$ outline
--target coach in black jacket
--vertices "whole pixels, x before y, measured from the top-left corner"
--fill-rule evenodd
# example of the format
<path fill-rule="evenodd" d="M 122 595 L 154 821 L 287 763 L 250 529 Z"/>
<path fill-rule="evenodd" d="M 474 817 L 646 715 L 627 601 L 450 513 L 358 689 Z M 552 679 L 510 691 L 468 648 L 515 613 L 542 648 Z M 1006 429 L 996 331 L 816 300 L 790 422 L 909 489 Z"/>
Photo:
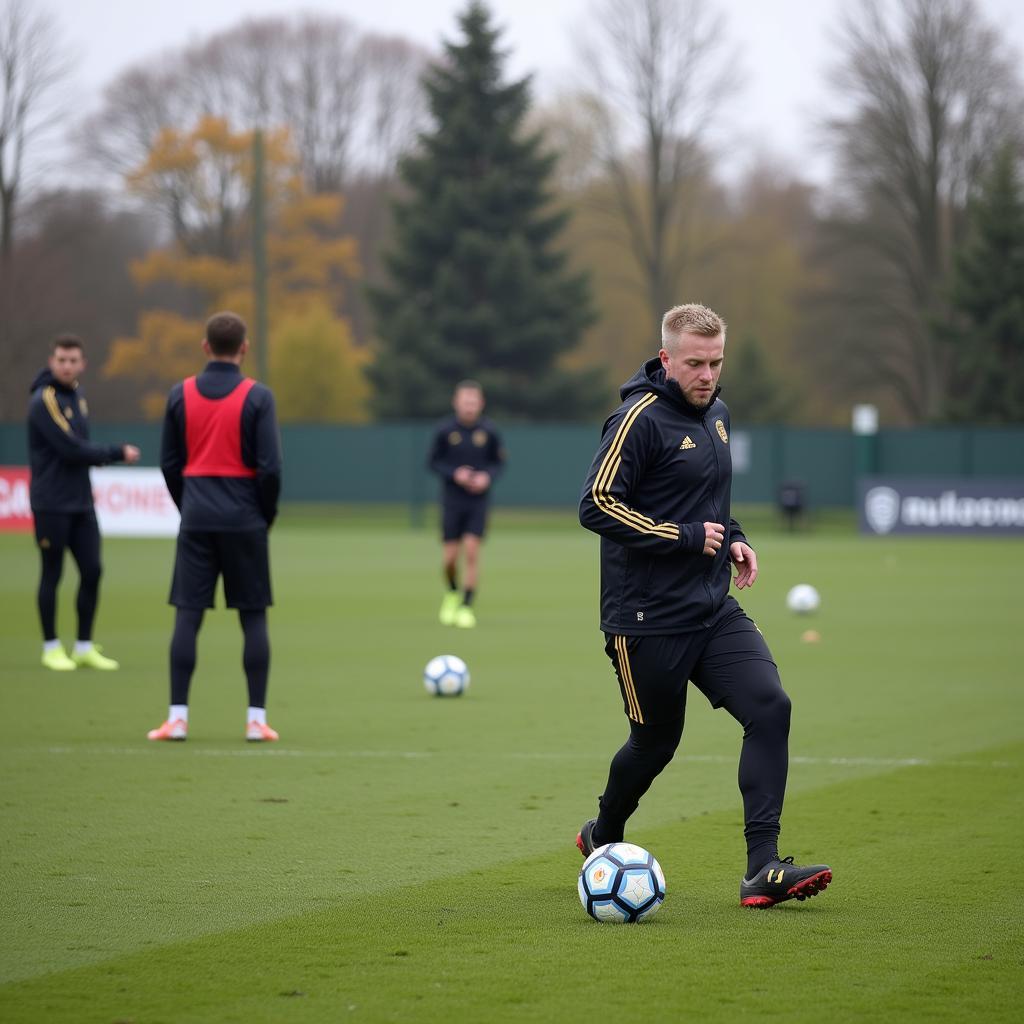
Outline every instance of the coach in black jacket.
<path fill-rule="evenodd" d="M 92 628 L 97 607 L 101 572 L 100 535 L 96 519 L 89 468 L 121 461 L 132 463 L 139 459 L 139 448 L 129 444 L 96 444 L 89 439 L 88 405 L 78 383 L 86 365 L 82 340 L 74 335 L 62 335 L 54 340 L 47 367 L 33 380 L 28 413 L 28 445 L 31 474 L 30 497 L 36 539 L 42 562 L 37 600 L 44 639 L 42 665 L 59 672 L 84 667 L 113 670 L 119 663 L 105 656 L 92 643 Z M 66 549 L 70 550 L 81 575 L 76 604 L 78 623 L 77 639 L 70 658 L 58 640 L 56 630 L 56 597 Z"/>
<path fill-rule="evenodd" d="M 682 305 L 664 315 L 660 356 L 647 362 L 622 389 L 622 405 L 605 423 L 601 445 L 586 478 L 580 505 L 581 525 L 601 535 L 601 625 L 630 723 L 630 738 L 614 757 L 597 818 L 585 822 L 576 841 L 585 856 L 604 843 L 622 841 L 625 824 L 654 779 L 671 760 L 682 736 L 687 684 L 691 680 L 715 708 L 723 707 L 745 727 L 738 779 L 744 805 L 747 869 L 739 890 L 742 905 L 767 907 L 792 897 L 803 899 L 823 889 L 832 878 L 827 865 L 803 867 L 779 859 L 778 842 L 787 775 L 790 705 L 771 654 L 759 630 L 729 594 L 730 569 L 736 567 L 736 588 L 751 587 L 758 575 L 757 558 L 730 512 L 731 470 L 729 414 L 717 387 L 724 359 L 725 324 L 714 312 L 700 305 Z"/>

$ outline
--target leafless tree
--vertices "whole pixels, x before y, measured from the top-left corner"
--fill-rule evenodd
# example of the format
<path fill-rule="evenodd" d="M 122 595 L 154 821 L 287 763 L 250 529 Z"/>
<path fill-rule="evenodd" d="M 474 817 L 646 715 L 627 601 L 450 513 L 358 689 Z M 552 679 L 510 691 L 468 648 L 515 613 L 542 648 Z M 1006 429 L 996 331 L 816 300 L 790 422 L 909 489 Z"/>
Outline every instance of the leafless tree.
<path fill-rule="evenodd" d="M 180 135 L 191 133 L 205 116 L 223 119 L 233 133 L 260 127 L 268 137 L 286 127 L 306 187 L 315 192 L 342 192 L 347 198 L 339 233 L 357 237 L 366 281 L 376 281 L 381 273 L 377 253 L 390 225 L 389 201 L 396 187 L 398 158 L 414 145 L 428 115 L 420 80 L 431 55 L 403 37 L 368 34 L 344 18 L 320 14 L 253 19 L 124 71 L 106 87 L 100 109 L 78 127 L 78 150 L 103 173 L 121 180 L 146 166 L 162 130 L 172 128 Z M 146 206 L 161 213 L 167 231 L 191 253 L 233 255 L 231 244 L 245 244 L 237 228 L 246 212 L 245 180 L 235 167 L 205 166 L 209 173 L 227 172 L 221 184 L 173 167 L 166 173 L 146 176 Z M 345 298 L 360 339 L 368 334 L 368 320 L 358 289 Z"/>
<path fill-rule="evenodd" d="M 204 114 L 225 118 L 234 129 L 288 127 L 308 186 L 317 191 L 343 190 L 354 177 L 390 175 L 399 154 L 409 147 L 426 115 L 418 80 L 427 63 L 427 52 L 403 39 L 364 35 L 343 17 L 306 15 L 292 18 L 252 19 L 152 63 L 128 69 L 106 88 L 102 108 L 85 122 L 77 134 L 82 149 L 105 169 L 120 175 L 143 164 L 162 127 L 190 130 Z"/>
<path fill-rule="evenodd" d="M 614 184 L 614 213 L 621 221 L 645 291 L 653 324 L 674 301 L 690 254 L 687 240 L 688 194 L 706 171 L 709 128 L 731 85 L 732 65 L 726 58 L 727 41 L 722 18 L 708 0 L 593 0 L 586 30 L 581 35 L 581 64 L 600 162 Z"/>
<path fill-rule="evenodd" d="M 429 56 L 422 48 L 401 37 L 367 35 L 360 46 L 364 78 L 363 91 L 364 101 L 357 146 L 358 162 L 364 173 L 375 179 L 387 181 L 394 177 L 400 156 L 409 151 L 427 120 L 427 105 L 421 79 L 427 68 Z"/>
<path fill-rule="evenodd" d="M 186 83 L 185 90 L 193 115 L 197 113 L 225 118 L 239 128 L 266 127 L 273 114 L 275 93 L 283 65 L 290 53 L 291 27 L 285 18 L 248 19 L 238 26 L 219 33 L 184 50 L 179 57 L 180 75 Z"/>
<path fill-rule="evenodd" d="M 893 15 L 876 0 L 864 0 L 844 18 L 839 39 L 842 55 L 835 77 L 847 115 L 831 121 L 826 131 L 838 158 L 837 207 L 832 225 L 833 259 L 838 283 L 835 294 L 844 328 L 833 356 L 845 379 L 867 383 L 884 380 L 894 392 L 911 422 L 933 419 L 940 414 L 949 383 L 945 358 L 932 329 L 942 310 L 952 252 L 961 236 L 966 198 L 987 160 L 1004 141 L 1020 134 L 1024 105 L 1014 62 L 995 28 L 986 24 L 973 0 L 906 0 Z"/>
<path fill-rule="evenodd" d="M 301 157 L 307 184 L 316 191 L 339 191 L 351 175 L 353 139 L 362 110 L 365 75 L 365 62 L 357 33 L 348 21 L 338 18 L 329 20 L 307 17 L 295 25 L 289 39 L 290 54 L 279 65 L 276 91 L 271 104 L 272 116 L 290 126 Z"/>
<path fill-rule="evenodd" d="M 0 262 L 7 262 L 11 253 L 18 206 L 26 187 L 26 169 L 29 150 L 53 124 L 56 88 L 69 72 L 70 63 L 60 40 L 57 25 L 44 11 L 33 10 L 27 0 L 0 0 Z"/>
<path fill-rule="evenodd" d="M 88 118 L 74 132 L 80 151 L 95 162 L 101 170 L 112 175 L 119 180 L 144 163 L 156 138 L 165 126 L 195 124 L 195 115 L 190 99 L 182 85 L 177 59 L 166 56 L 127 70 L 118 76 L 105 88 L 102 109 Z"/>

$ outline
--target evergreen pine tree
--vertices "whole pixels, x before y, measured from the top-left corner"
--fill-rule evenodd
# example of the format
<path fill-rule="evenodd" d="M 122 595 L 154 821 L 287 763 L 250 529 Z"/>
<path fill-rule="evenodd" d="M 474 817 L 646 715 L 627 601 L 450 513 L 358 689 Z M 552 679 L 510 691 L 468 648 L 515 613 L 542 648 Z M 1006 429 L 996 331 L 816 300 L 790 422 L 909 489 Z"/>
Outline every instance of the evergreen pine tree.
<path fill-rule="evenodd" d="M 950 295 L 954 313 L 954 321 L 939 332 L 949 344 L 952 365 L 951 388 L 947 406 L 947 418 L 957 422 L 1004 423 L 1024 421 L 1024 194 L 1015 151 L 1007 145 L 997 155 L 977 197 L 969 209 L 970 225 L 968 239 L 956 255 Z"/>
<path fill-rule="evenodd" d="M 369 290 L 380 346 L 369 375 L 375 389 L 374 409 L 381 418 L 414 418 L 440 415 L 449 409 L 454 383 L 467 376 L 480 380 L 487 394 L 488 412 L 498 417 L 558 420 L 579 418 L 608 404 L 601 370 L 571 372 L 561 364 L 561 357 L 579 343 L 582 331 L 594 318 L 586 276 L 568 271 L 566 256 L 554 247 L 568 214 L 553 211 L 546 183 L 555 159 L 542 151 L 540 137 L 524 133 L 524 118 L 529 106 L 528 79 L 506 84 L 502 79 L 503 58 L 487 7 L 473 0 L 459 17 L 463 39 L 445 44 L 447 59 L 430 70 L 424 80 L 435 125 L 400 169 L 408 197 L 396 204 L 394 240 L 385 258 L 391 285 Z"/>

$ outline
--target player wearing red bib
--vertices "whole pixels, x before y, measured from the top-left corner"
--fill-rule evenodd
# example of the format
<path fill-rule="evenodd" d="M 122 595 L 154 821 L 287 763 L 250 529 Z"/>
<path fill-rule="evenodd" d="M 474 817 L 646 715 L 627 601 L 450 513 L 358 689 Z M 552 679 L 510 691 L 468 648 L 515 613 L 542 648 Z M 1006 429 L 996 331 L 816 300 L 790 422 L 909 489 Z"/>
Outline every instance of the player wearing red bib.
<path fill-rule="evenodd" d="M 168 398 L 161 443 L 161 466 L 170 494 L 182 513 L 169 603 L 177 608 L 170 650 L 170 709 L 165 723 L 148 733 L 149 740 L 185 740 L 188 727 L 188 695 L 196 661 L 196 644 L 205 609 L 213 607 L 217 578 L 223 577 L 226 606 L 237 609 L 244 637 L 243 659 L 250 700 L 246 717 L 246 739 L 253 741 L 273 741 L 279 735 L 267 725 L 265 705 L 270 655 L 266 610 L 272 603 L 267 532 L 276 516 L 281 477 L 281 450 L 273 396 L 269 388 L 242 375 L 240 367 L 248 348 L 245 323 L 233 313 L 218 313 L 208 321 L 202 348 L 210 360 L 202 372 L 174 386 Z"/>

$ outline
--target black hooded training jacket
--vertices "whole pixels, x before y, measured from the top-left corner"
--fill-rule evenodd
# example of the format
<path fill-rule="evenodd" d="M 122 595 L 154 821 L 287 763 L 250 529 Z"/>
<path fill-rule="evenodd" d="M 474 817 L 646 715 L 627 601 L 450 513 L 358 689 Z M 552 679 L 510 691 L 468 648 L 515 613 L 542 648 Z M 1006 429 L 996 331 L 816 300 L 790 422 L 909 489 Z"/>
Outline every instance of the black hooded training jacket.
<path fill-rule="evenodd" d="M 444 499 L 480 498 L 484 499 L 490 494 L 489 490 L 479 495 L 473 495 L 454 481 L 455 470 L 466 464 L 476 470 L 487 471 L 493 484 L 504 468 L 505 454 L 502 440 L 492 421 L 482 416 L 470 426 L 463 425 L 453 414 L 436 426 L 428 462 L 429 468 L 443 480 Z"/>
<path fill-rule="evenodd" d="M 31 472 L 30 503 L 34 511 L 77 513 L 93 511 L 94 505 L 88 467 L 123 461 L 123 445 L 97 444 L 89 440 L 88 405 L 79 387 L 66 387 L 55 378 L 49 369 L 43 369 L 32 383 L 28 414 L 28 447 Z"/>
<path fill-rule="evenodd" d="M 728 596 L 731 574 L 729 544 L 745 538 L 738 523 L 730 518 L 731 467 L 729 411 L 716 392 L 704 412 L 690 405 L 675 382 L 666 380 L 659 358 L 648 360 L 620 390 L 623 402 L 604 424 L 601 444 L 585 480 L 578 515 L 583 526 L 601 535 L 601 627 L 605 632 L 626 635 L 671 634 L 698 630 L 706 626 Z M 726 526 L 726 542 L 713 558 L 703 554 L 706 520 Z"/>

